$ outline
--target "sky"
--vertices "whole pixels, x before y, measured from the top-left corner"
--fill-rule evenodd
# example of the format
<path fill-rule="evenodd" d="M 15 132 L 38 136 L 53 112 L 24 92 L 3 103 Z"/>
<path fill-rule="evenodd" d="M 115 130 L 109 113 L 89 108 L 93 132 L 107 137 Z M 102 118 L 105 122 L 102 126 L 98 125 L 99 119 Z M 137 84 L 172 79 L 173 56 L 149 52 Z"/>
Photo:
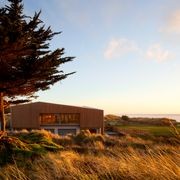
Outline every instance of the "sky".
<path fill-rule="evenodd" d="M 52 86 L 49 90 L 36 93 L 40 97 L 35 101 L 40 101 L 81 106 L 85 106 L 103 109 L 105 114 L 137 114 L 144 113 L 180 114 L 180 0 L 82 0 L 53 0 L 49 1 L 41 0 L 24 0 L 24 11 L 26 15 L 33 15 L 35 11 L 42 11 L 40 18 L 44 22 L 46 26 L 50 25 L 53 31 L 62 31 L 62 33 L 54 38 L 50 43 L 51 50 L 64 47 L 65 49 L 65 56 L 76 56 L 73 62 L 66 63 L 60 67 L 65 73 L 76 71 L 76 74 L 70 76 L 66 79 Z M 7 1 L 1 0 L 0 6 Z"/>

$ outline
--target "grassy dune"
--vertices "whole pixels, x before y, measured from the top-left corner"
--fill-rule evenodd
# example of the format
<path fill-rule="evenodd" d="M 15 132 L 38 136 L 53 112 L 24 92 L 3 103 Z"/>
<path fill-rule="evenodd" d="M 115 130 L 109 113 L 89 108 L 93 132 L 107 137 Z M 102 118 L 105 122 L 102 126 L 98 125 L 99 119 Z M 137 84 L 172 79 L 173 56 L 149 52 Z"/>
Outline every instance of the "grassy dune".
<path fill-rule="evenodd" d="M 166 137 L 172 137 L 178 135 L 176 134 L 180 134 L 180 127 L 178 123 L 174 120 L 166 118 L 130 118 L 127 116 L 121 116 L 123 117 L 112 115 L 106 115 L 105 118 L 105 129 L 108 131 L 121 132 L 119 133 L 129 134 L 132 136 L 137 136 L 147 138 L 151 136 L 153 137 L 157 137 L 161 136 Z"/>
<path fill-rule="evenodd" d="M 89 180 L 104 179 L 129 179 L 178 179 L 180 176 L 180 156 L 179 137 L 155 137 L 154 139 L 144 140 L 138 137 L 132 137 L 128 135 L 121 137 L 113 137 L 91 134 L 87 131 L 83 131 L 79 135 L 62 137 L 57 136 L 45 131 L 40 131 L 28 132 L 24 131 L 9 135 L 16 138 L 23 143 L 23 147 L 19 146 L 18 148 L 22 150 L 20 154 L 15 151 L 16 147 L 11 148 L 12 161 L 1 165 L 0 172 L 0 179 L 11 179 L 16 180 L 35 179 L 39 180 L 70 179 L 85 179 Z M 26 156 L 26 154 L 20 157 L 25 145 L 32 151 L 37 151 L 31 148 L 32 144 L 39 144 L 39 153 L 31 153 L 31 155 Z"/>
<path fill-rule="evenodd" d="M 154 126 L 150 125 L 152 126 L 146 125 L 120 125 L 122 126 L 117 126 L 119 130 L 119 131 L 123 132 L 127 132 L 128 133 L 133 132 L 133 130 L 139 132 L 137 131 L 142 132 L 143 132 L 150 135 L 157 136 L 165 136 L 169 137 L 170 136 L 174 136 L 175 134 L 174 130 L 172 130 L 174 129 L 168 126 Z M 176 128 L 179 133 L 180 131 L 180 127 L 178 127 Z"/>

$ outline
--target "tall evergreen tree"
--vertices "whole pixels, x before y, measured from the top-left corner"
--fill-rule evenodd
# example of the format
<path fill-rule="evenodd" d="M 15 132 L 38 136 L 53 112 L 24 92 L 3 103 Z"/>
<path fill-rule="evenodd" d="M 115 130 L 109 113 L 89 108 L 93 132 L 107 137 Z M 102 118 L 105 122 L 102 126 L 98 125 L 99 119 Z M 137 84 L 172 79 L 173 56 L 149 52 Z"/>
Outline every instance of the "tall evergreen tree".
<path fill-rule="evenodd" d="M 58 32 L 53 33 L 50 27 L 46 28 L 43 22 L 39 19 L 40 13 L 35 13 L 33 17 L 30 17 L 23 14 L 23 5 L 22 0 L 8 0 L 9 4 L 1 8 L 0 9 L 0 114 L 1 130 L 5 132 L 4 104 L 5 100 L 11 102 L 16 102 L 29 100 L 33 97 L 34 93 L 40 90 L 45 90 L 50 88 L 50 86 L 59 81 L 66 78 L 69 75 L 75 72 L 66 74 L 59 68 L 61 64 L 72 61 L 74 57 L 64 57 L 64 48 L 58 49 L 51 51 L 49 48 L 49 42 L 55 35 L 60 33 Z"/>

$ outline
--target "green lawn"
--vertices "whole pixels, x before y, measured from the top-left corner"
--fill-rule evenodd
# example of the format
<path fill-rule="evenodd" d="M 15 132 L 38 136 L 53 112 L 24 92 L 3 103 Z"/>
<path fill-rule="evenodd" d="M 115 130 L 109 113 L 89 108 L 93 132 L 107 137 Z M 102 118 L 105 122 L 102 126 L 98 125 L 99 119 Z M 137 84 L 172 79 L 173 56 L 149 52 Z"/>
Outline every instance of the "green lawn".
<path fill-rule="evenodd" d="M 172 136 L 174 132 L 175 132 L 173 128 L 168 126 L 156 126 L 140 125 L 120 125 L 118 126 L 119 130 L 128 131 L 134 130 L 136 131 L 140 131 L 140 132 L 142 131 L 147 132 L 155 136 Z M 180 132 L 180 127 L 177 127 L 177 131 Z"/>

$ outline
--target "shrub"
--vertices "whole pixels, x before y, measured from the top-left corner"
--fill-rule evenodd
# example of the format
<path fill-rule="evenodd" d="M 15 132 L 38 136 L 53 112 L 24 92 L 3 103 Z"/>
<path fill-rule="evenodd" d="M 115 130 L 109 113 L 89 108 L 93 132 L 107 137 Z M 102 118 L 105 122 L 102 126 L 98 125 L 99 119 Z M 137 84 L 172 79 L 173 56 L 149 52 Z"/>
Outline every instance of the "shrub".
<path fill-rule="evenodd" d="M 29 132 L 25 131 L 20 131 L 18 132 L 12 133 L 11 132 L 9 136 L 3 136 L 0 140 L 0 164 L 3 165 L 7 163 L 11 163 L 15 160 L 19 162 L 22 161 L 22 162 L 26 159 L 34 159 L 35 157 L 39 157 L 43 155 L 49 151 L 58 151 L 63 149 L 63 147 L 53 142 L 51 136 L 48 132 L 44 131 L 33 131 Z"/>
<path fill-rule="evenodd" d="M 91 134 L 89 130 L 82 130 L 79 134 L 73 137 L 75 143 L 79 145 L 83 145 L 92 144 L 97 141 L 104 142 L 104 137 L 102 135 L 98 134 Z"/>
<path fill-rule="evenodd" d="M 125 115 L 124 114 L 121 118 L 122 120 L 127 121 L 129 120 L 129 117 Z"/>

